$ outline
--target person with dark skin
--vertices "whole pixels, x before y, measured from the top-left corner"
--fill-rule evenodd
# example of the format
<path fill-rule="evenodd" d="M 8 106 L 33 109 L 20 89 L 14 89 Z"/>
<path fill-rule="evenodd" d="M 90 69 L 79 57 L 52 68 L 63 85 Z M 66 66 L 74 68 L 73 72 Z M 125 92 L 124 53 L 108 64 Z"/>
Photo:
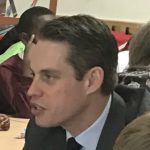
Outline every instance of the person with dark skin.
<path fill-rule="evenodd" d="M 37 7 L 27 9 L 20 17 L 19 21 L 11 30 L 6 33 L 0 41 L 0 55 L 4 53 L 9 47 L 15 43 L 19 42 L 21 40 L 20 37 L 21 33 L 27 33 L 32 31 L 32 29 L 34 22 L 35 19 L 42 14 L 43 15 L 50 14 L 48 13 L 53 14 L 52 11 L 51 11 L 47 8 L 39 6 L 35 6 Z"/>
<path fill-rule="evenodd" d="M 0 104 L 1 102 L 0 108 L 0 112 L 18 117 L 23 117 L 27 118 L 31 116 L 30 108 L 29 103 L 29 97 L 28 97 L 26 92 L 31 80 L 28 78 L 24 77 L 24 65 L 23 58 L 21 58 L 18 54 L 11 57 L 7 60 L 0 64 Z M 49 20 L 53 18 L 54 17 L 52 12 L 47 8 L 43 7 L 34 7 L 27 10 L 22 14 L 18 24 L 17 28 L 19 35 L 21 41 L 26 45 L 29 40 L 31 35 L 36 33 L 39 29 L 46 21 L 45 19 L 40 19 L 40 17 L 46 18 L 43 16 L 47 15 L 49 16 Z M 40 22 L 37 24 L 38 20 Z M 28 21 L 31 20 L 30 22 Z"/>

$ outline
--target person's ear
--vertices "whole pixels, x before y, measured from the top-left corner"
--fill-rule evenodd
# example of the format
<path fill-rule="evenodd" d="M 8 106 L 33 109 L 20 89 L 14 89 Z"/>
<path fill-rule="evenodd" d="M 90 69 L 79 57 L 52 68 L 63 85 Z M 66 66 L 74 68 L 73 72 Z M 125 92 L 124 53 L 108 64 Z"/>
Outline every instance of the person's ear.
<path fill-rule="evenodd" d="M 89 70 L 86 74 L 84 78 L 85 82 L 86 93 L 89 94 L 96 92 L 98 90 L 100 90 L 102 84 L 104 79 L 104 72 L 102 68 L 100 67 L 93 67 L 93 68 Z"/>
<path fill-rule="evenodd" d="M 27 33 L 23 32 L 19 34 L 19 37 L 22 42 L 26 45 L 28 43 L 29 39 L 29 37 Z"/>

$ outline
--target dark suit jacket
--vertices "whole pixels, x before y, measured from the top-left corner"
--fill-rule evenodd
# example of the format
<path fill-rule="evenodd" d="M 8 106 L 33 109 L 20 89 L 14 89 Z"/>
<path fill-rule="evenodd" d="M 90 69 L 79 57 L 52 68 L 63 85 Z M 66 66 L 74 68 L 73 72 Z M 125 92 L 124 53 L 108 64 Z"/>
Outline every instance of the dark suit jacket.
<path fill-rule="evenodd" d="M 50 128 L 41 128 L 35 125 L 34 119 L 31 119 L 29 123 L 27 128 L 25 140 L 25 145 L 24 150 L 65 150 L 66 148 L 66 137 L 65 130 L 60 127 Z M 97 150 L 112 150 L 113 145 L 115 140 L 121 129 L 125 126 L 126 122 L 126 105 L 121 97 L 115 93 L 113 93 L 111 106 L 109 114 L 105 124 L 101 135 L 97 146 Z"/>

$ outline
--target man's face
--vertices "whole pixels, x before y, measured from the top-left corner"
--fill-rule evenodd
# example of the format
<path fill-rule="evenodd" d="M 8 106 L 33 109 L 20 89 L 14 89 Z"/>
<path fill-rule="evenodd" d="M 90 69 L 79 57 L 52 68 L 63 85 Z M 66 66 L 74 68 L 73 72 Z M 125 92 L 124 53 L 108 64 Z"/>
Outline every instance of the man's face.
<path fill-rule="evenodd" d="M 70 125 L 81 120 L 80 114 L 81 116 L 87 108 L 88 103 L 86 97 L 87 97 L 85 85 L 85 80 L 79 81 L 75 80 L 75 73 L 73 67 L 66 61 L 67 55 L 69 48 L 68 44 L 63 42 L 41 41 L 39 40 L 36 45 L 32 45 L 28 55 L 31 69 L 33 73 L 33 81 L 28 91 L 28 94 L 31 98 L 30 103 L 31 101 L 31 111 L 35 117 L 36 122 L 39 126 L 46 127 L 59 126 L 57 125 L 66 126 Z"/>

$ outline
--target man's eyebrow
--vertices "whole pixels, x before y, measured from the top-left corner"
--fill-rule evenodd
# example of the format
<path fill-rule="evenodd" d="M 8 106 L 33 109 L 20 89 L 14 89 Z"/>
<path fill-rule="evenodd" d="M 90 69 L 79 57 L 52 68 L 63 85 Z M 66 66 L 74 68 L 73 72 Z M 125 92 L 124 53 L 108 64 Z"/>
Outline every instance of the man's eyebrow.
<path fill-rule="evenodd" d="M 46 68 L 48 69 L 44 69 L 40 70 L 40 73 L 46 73 L 51 74 L 60 75 L 61 74 L 60 71 L 53 69 Z"/>

